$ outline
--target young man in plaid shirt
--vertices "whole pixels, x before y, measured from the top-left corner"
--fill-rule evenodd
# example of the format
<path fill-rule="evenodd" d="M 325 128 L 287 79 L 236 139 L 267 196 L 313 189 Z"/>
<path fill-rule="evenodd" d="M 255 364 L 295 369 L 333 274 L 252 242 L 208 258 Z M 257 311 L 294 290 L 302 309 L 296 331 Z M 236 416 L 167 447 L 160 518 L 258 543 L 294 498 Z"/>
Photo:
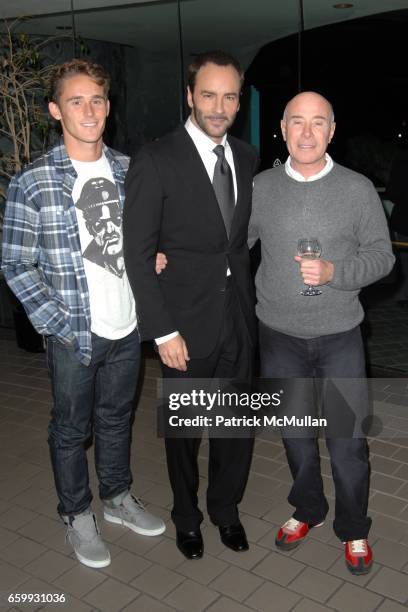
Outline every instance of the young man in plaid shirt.
<path fill-rule="evenodd" d="M 163 521 L 149 513 L 130 492 L 132 477 L 129 464 L 131 416 L 139 368 L 140 354 L 135 305 L 123 263 L 121 218 L 124 196 L 124 181 L 129 161 L 127 157 L 105 146 L 102 139 L 109 108 L 109 78 L 101 66 L 85 60 L 72 60 L 56 68 L 51 83 L 50 115 L 62 125 L 62 142 L 14 177 L 10 184 L 4 222 L 2 267 L 9 286 L 23 305 L 34 327 L 46 337 L 48 366 L 51 378 L 54 404 L 49 429 L 49 444 L 59 505 L 58 510 L 67 526 L 69 540 L 79 561 L 93 568 L 106 567 L 110 562 L 109 550 L 101 537 L 91 506 L 92 495 L 89 485 L 86 444 L 94 433 L 96 471 L 99 479 L 99 493 L 104 505 L 104 519 L 124 525 L 137 533 L 153 536 L 163 533 L 165 528 Z"/>

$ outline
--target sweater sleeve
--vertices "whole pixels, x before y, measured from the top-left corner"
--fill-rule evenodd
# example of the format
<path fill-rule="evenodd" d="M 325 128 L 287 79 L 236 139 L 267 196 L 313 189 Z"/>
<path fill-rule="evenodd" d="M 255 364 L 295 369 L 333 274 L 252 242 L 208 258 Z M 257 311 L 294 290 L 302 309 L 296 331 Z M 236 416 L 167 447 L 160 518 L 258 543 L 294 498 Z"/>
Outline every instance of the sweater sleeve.
<path fill-rule="evenodd" d="M 334 276 L 328 285 L 335 289 L 346 291 L 354 291 L 371 284 L 388 274 L 394 265 L 395 259 L 393 253 L 387 224 L 381 201 L 372 183 L 368 182 L 360 209 L 361 213 L 356 228 L 356 236 L 358 244 L 356 254 L 340 260 L 334 260 Z"/>

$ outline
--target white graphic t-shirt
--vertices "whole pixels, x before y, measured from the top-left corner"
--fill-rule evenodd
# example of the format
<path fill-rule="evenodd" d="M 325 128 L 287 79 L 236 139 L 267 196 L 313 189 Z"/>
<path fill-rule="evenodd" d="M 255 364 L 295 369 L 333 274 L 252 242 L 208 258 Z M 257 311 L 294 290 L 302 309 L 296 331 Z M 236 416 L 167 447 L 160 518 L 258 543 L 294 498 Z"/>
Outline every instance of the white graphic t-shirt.
<path fill-rule="evenodd" d="M 71 161 L 78 175 L 74 185 L 72 195 L 76 208 L 82 255 L 89 290 L 91 317 L 91 331 L 101 337 L 111 340 L 126 337 L 136 326 L 136 317 L 135 304 L 124 266 L 123 249 L 122 217 L 118 192 L 109 163 L 104 154 L 100 159 L 94 162 Z"/>

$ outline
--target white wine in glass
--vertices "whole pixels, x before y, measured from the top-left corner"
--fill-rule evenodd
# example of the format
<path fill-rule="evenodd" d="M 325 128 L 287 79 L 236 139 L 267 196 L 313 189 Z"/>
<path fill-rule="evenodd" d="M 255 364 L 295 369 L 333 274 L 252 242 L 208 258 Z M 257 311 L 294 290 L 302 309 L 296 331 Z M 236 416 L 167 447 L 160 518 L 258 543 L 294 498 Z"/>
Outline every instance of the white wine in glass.
<path fill-rule="evenodd" d="M 303 258 L 316 259 L 320 258 L 322 250 L 319 242 L 317 238 L 313 238 L 307 239 L 303 238 L 298 241 L 297 250 L 297 255 Z M 310 285 L 302 291 L 301 290 L 301 295 L 306 296 L 314 296 L 321 295 L 322 291 L 319 289 Z"/>

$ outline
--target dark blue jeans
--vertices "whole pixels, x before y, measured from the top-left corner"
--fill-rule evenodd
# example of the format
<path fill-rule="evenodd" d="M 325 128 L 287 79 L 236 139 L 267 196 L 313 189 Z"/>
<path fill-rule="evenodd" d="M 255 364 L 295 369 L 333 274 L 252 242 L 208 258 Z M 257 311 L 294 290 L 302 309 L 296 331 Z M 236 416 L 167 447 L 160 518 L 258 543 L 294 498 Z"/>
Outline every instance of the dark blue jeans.
<path fill-rule="evenodd" d="M 369 485 L 369 467 L 367 442 L 365 438 L 356 436 L 353 419 L 355 415 L 360 419 L 368 412 L 368 403 L 364 353 L 359 327 L 346 332 L 310 339 L 301 339 L 277 332 L 260 323 L 260 341 L 261 375 L 266 378 L 282 378 L 303 379 L 295 388 L 291 404 L 285 406 L 285 414 L 298 416 L 313 415 L 317 388 L 320 392 L 323 403 L 323 416 L 328 416 L 328 422 L 334 424 L 326 435 L 326 442 L 330 457 L 336 496 L 334 530 L 340 540 L 345 541 L 367 538 L 372 520 L 367 516 Z M 303 433 L 294 436 L 285 431 L 282 436 L 294 484 L 287 499 L 295 508 L 294 519 L 313 525 L 323 521 L 328 511 L 328 504 L 323 491 L 323 483 L 320 468 L 319 447 L 315 436 Z M 325 379 L 335 379 L 340 390 L 327 387 Z M 338 395 L 346 397 L 347 401 L 340 401 Z M 345 428 L 343 433 L 344 421 L 352 425 Z M 344 410 L 344 415 L 335 413 Z M 341 427 L 341 433 L 335 431 Z"/>
<path fill-rule="evenodd" d="M 56 488 L 59 499 L 58 512 L 63 515 L 75 515 L 89 508 L 92 498 L 89 482 L 86 448 L 94 435 L 95 453 L 95 466 L 99 481 L 99 491 L 101 499 L 109 499 L 128 489 L 131 484 L 130 458 L 131 420 L 140 362 L 140 348 L 138 335 L 136 330 L 126 337 L 118 340 L 108 340 L 92 334 L 92 358 L 89 366 L 85 366 L 75 357 L 72 349 L 53 338 L 47 340 L 47 359 L 51 380 L 54 403 L 48 438 Z"/>

